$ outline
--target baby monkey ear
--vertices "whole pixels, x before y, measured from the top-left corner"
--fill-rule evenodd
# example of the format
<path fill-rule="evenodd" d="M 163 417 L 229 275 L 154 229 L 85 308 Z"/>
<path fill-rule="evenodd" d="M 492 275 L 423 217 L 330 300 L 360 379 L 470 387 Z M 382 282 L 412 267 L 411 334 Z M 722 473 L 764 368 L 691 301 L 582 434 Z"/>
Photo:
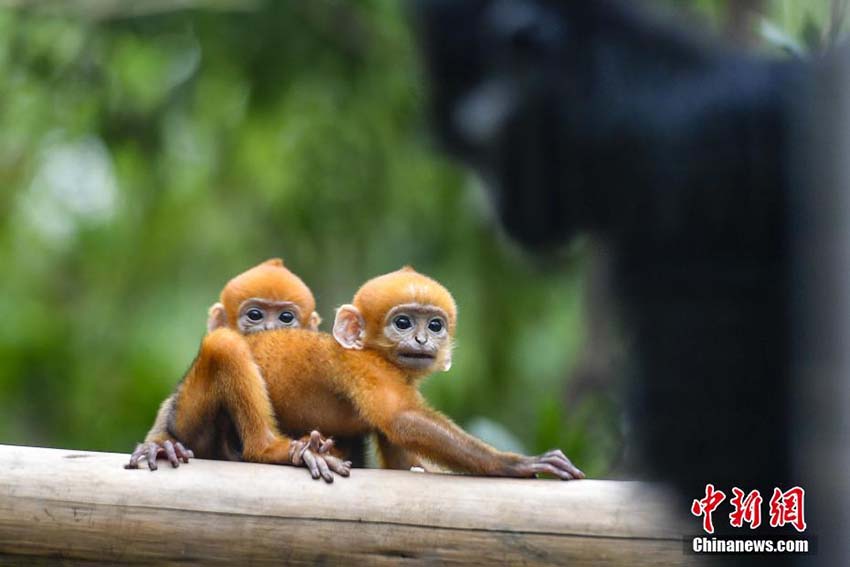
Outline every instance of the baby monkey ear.
<path fill-rule="evenodd" d="M 446 372 L 450 370 L 452 365 L 452 350 L 450 345 L 447 350 L 441 366 L 440 367 L 440 371 Z"/>
<path fill-rule="evenodd" d="M 227 317 L 222 303 L 216 302 L 209 308 L 208 312 L 207 331 L 211 332 L 219 328 L 227 326 Z"/>
<path fill-rule="evenodd" d="M 307 330 L 318 331 L 320 325 L 322 320 L 317 312 L 313 311 L 308 320 L 307 325 Z"/>
<path fill-rule="evenodd" d="M 363 350 L 365 341 L 365 322 L 359 310 L 352 305 L 347 304 L 338 308 L 333 327 L 333 335 L 337 342 L 346 349 Z"/>

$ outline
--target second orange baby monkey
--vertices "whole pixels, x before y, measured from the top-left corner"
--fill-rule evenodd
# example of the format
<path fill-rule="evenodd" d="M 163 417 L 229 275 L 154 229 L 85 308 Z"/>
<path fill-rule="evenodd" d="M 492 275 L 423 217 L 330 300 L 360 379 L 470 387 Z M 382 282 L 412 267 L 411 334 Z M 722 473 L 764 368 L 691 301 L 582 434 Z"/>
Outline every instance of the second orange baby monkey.
<path fill-rule="evenodd" d="M 250 445 L 246 448 L 237 430 L 243 427 L 258 428 L 258 434 L 289 447 L 289 458 L 293 464 L 307 466 L 315 477 L 323 473 L 323 465 L 343 475 L 347 474 L 350 464 L 339 459 L 338 453 L 330 454 L 334 444 L 314 432 L 295 442 L 280 435 L 271 411 L 264 381 L 260 379 L 247 384 L 232 384 L 225 390 L 209 390 L 205 377 L 209 371 L 225 372 L 225 368 L 216 369 L 218 358 L 215 352 L 231 344 L 237 353 L 246 354 L 246 348 L 234 334 L 246 335 L 262 331 L 299 328 L 316 331 L 321 320 L 315 309 L 315 301 L 311 291 L 301 279 L 285 267 L 281 259 L 271 259 L 231 279 L 222 290 L 219 301 L 210 308 L 207 326 L 209 334 L 202 343 L 198 356 L 175 392 L 161 405 L 155 422 L 144 442 L 137 447 L 130 459 L 129 468 L 137 468 L 139 460 L 146 459 L 150 470 L 156 470 L 158 457 L 167 457 L 173 466 L 178 466 L 180 459 L 185 462 L 197 452 L 199 457 L 232 460 L 263 460 L 263 455 L 255 455 Z M 247 414 L 239 408 L 246 403 L 253 410 Z M 218 381 L 212 385 L 221 388 L 225 383 Z M 187 449 L 182 443 L 190 443 L 192 450 Z"/>
<path fill-rule="evenodd" d="M 439 283 L 409 267 L 371 279 L 359 289 L 350 305 L 342 306 L 337 312 L 332 336 L 295 329 L 253 334 L 243 337 L 251 352 L 250 362 L 234 353 L 221 362 L 233 373 L 224 380 L 252 381 L 253 365 L 258 366 L 266 380 L 269 396 L 282 431 L 307 432 L 311 427 L 333 436 L 377 435 L 383 467 L 405 469 L 417 463 L 417 455 L 455 471 L 490 476 L 531 477 L 544 472 L 565 480 L 585 477 L 559 449 L 533 457 L 499 451 L 462 430 L 448 418 L 430 407 L 418 391 L 419 380 L 433 372 L 450 368 L 457 313 L 452 295 Z"/>

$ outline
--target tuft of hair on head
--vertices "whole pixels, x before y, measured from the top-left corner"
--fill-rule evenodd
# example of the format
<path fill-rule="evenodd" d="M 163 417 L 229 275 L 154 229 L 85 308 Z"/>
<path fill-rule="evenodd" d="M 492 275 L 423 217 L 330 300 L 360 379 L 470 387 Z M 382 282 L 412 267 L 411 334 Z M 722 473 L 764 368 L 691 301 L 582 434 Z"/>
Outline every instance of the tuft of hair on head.
<path fill-rule="evenodd" d="M 280 258 L 271 258 L 260 264 L 261 265 L 273 266 L 278 267 L 285 267 L 283 260 Z"/>

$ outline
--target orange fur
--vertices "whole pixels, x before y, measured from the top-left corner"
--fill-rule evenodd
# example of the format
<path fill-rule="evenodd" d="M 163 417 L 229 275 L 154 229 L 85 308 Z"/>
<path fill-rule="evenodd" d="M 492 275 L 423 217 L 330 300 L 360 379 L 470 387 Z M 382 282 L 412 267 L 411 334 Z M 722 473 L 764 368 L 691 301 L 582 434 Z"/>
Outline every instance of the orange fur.
<path fill-rule="evenodd" d="M 300 433 L 316 428 L 326 435 L 341 436 L 374 432 L 379 434 L 379 448 L 383 462 L 389 466 L 421 466 L 415 455 L 421 455 L 437 463 L 462 472 L 492 475 L 510 475 L 512 466 L 520 462 L 521 456 L 498 451 L 466 433 L 445 416 L 429 408 L 417 390 L 411 374 L 387 362 L 379 351 L 372 349 L 357 351 L 345 350 L 328 335 L 295 329 L 275 331 L 248 336 L 246 340 L 262 373 L 266 378 L 275 413 L 284 431 Z M 308 398 L 296 398 L 298 393 L 304 393 Z"/>
<path fill-rule="evenodd" d="M 204 338 L 198 357 L 180 385 L 176 394 L 175 412 L 169 425 L 179 440 L 192 440 L 192 448 L 199 456 L 220 458 L 235 450 L 231 446 L 224 451 L 222 445 L 228 444 L 227 432 L 213 431 L 216 418 L 224 412 L 229 426 L 232 419 L 233 434 L 238 434 L 242 447 L 241 454 L 243 459 L 255 462 L 287 462 L 291 440 L 279 434 L 263 378 L 242 335 L 228 328 L 214 330 Z"/>

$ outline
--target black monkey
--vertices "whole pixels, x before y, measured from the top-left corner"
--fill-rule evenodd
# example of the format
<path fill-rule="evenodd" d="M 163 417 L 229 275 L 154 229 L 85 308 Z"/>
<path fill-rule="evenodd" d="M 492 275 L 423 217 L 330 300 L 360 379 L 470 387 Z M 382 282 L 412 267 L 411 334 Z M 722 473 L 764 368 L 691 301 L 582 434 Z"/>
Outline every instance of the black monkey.
<path fill-rule="evenodd" d="M 606 240 L 614 254 L 614 286 L 631 342 L 631 413 L 640 453 L 656 476 L 673 482 L 684 502 L 703 496 L 708 481 L 730 494 L 731 486 L 760 489 L 767 502 L 774 486 L 786 489 L 803 482 L 792 462 L 794 424 L 807 420 L 792 388 L 793 307 L 797 298 L 794 251 L 795 207 L 806 189 L 800 156 L 800 117 L 812 98 L 812 82 L 832 63 L 760 57 L 726 48 L 652 18 L 625 2 L 546 0 L 416 0 L 414 14 L 432 90 L 433 121 L 444 148 L 482 174 L 506 231 L 528 248 L 543 249 L 561 245 L 577 232 L 590 232 Z"/>

